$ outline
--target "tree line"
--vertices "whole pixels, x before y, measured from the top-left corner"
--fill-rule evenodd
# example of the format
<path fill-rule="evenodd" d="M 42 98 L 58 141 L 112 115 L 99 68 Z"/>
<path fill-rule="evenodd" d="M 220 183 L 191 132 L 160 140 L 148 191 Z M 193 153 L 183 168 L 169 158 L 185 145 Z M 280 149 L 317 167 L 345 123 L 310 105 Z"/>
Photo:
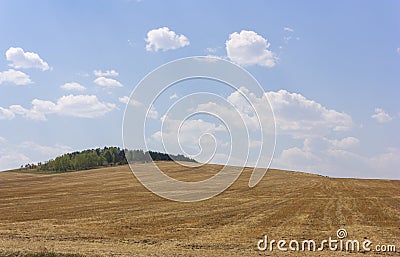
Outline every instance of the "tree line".
<path fill-rule="evenodd" d="M 173 160 L 180 161 L 197 162 L 193 159 L 180 154 L 174 155 L 152 151 L 134 150 L 121 149 L 118 147 L 106 147 L 102 148 L 91 149 L 64 154 L 48 161 L 44 163 L 38 163 L 37 165 L 29 164 L 24 167 L 35 168 L 40 171 L 66 172 L 69 171 L 84 170 L 101 167 L 121 165 L 127 164 L 129 159 L 129 163 L 139 162 L 142 163 L 153 161 L 171 161 Z"/>

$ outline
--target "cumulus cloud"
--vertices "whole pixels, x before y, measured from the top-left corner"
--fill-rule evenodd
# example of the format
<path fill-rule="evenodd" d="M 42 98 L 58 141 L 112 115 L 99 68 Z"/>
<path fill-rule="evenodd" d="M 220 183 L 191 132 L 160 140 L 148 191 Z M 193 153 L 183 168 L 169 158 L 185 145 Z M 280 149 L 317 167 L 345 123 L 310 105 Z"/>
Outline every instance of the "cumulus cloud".
<path fill-rule="evenodd" d="M 93 73 L 95 76 L 100 77 L 116 77 L 120 74 L 117 71 L 113 70 L 107 70 L 103 72 L 104 71 L 98 70 L 94 70 Z"/>
<path fill-rule="evenodd" d="M 170 100 L 178 98 L 178 95 L 175 93 L 170 96 L 169 97 Z"/>
<path fill-rule="evenodd" d="M 46 120 L 46 113 L 44 112 L 39 111 L 38 109 L 42 109 L 41 105 L 40 107 L 41 100 L 36 99 L 32 101 L 32 103 L 33 107 L 31 109 L 27 109 L 23 107 L 20 105 L 11 105 L 9 108 L 10 111 L 16 115 L 19 115 L 25 118 L 32 120 L 39 120 L 43 121 Z M 54 106 L 54 103 L 50 102 L 49 101 L 50 105 Z"/>
<path fill-rule="evenodd" d="M 267 40 L 253 31 L 242 30 L 240 33 L 236 32 L 230 34 L 229 38 L 226 42 L 226 49 L 228 58 L 232 61 L 236 63 L 244 66 L 257 65 L 267 67 L 274 67 L 276 64 L 278 58 L 276 56 L 269 48 L 270 44 Z"/>
<path fill-rule="evenodd" d="M 99 101 L 96 95 L 67 95 L 58 99 L 56 103 L 50 101 L 35 99 L 32 102 L 32 107 L 29 109 L 25 108 L 20 105 L 12 105 L 7 109 L 0 107 L 0 117 L 11 119 L 15 117 L 15 115 L 19 115 L 25 118 L 33 120 L 39 120 L 43 121 L 47 120 L 47 115 L 52 114 L 56 114 L 64 116 L 78 117 L 83 118 L 94 118 L 102 116 L 111 111 L 117 108 L 115 104 L 108 103 Z"/>
<path fill-rule="evenodd" d="M 99 86 L 106 87 L 123 87 L 123 85 L 118 81 L 114 79 L 103 77 L 99 77 L 95 79 L 94 82 L 96 84 Z"/>
<path fill-rule="evenodd" d="M 284 90 L 266 92 L 264 96 L 258 97 L 252 94 L 246 94 L 249 100 L 257 110 L 261 110 L 269 111 L 269 109 L 262 105 L 266 102 L 264 98 L 268 99 L 274 112 L 276 125 L 278 134 L 287 135 L 297 138 L 301 138 L 318 136 L 322 136 L 334 131 L 350 130 L 353 126 L 353 122 L 351 116 L 345 113 L 324 107 L 323 105 L 307 98 L 300 94 L 289 92 Z M 259 126 L 254 111 L 238 91 L 228 96 L 228 101 L 232 103 L 242 116 L 246 123 L 246 126 L 251 129 L 257 129 Z M 209 110 L 219 108 L 217 102 L 209 105 Z M 268 123 L 274 122 L 269 120 L 261 120 L 264 128 L 268 127 Z M 268 117 L 268 114 L 259 113 L 260 117 Z M 246 88 L 243 87 L 239 90 L 246 92 Z"/>
<path fill-rule="evenodd" d="M 125 96 L 117 98 L 119 99 L 119 102 L 126 104 L 129 102 L 129 97 L 128 96 Z"/>
<path fill-rule="evenodd" d="M 190 155 L 190 153 L 196 153 L 201 155 L 196 155 L 196 159 L 202 162 L 206 162 L 213 156 L 215 144 L 214 138 L 210 135 L 220 132 L 225 132 L 226 128 L 222 125 L 218 125 L 214 123 L 206 121 L 202 119 L 191 119 L 185 120 L 182 124 L 182 120 L 164 116 L 160 118 L 163 123 L 163 131 L 158 131 L 152 134 L 151 138 L 159 142 L 163 141 L 163 147 L 168 152 L 182 152 L 182 148 L 186 153 L 186 155 Z M 218 142 L 218 146 L 222 146 L 222 142 Z M 179 143 L 176 141 L 179 140 Z"/>
<path fill-rule="evenodd" d="M 134 99 L 131 99 L 127 96 L 122 96 L 124 97 L 119 97 L 119 102 L 126 104 L 131 103 L 129 104 L 135 107 L 141 107 L 143 104 L 140 102 Z"/>
<path fill-rule="evenodd" d="M 18 47 L 10 47 L 6 52 L 6 59 L 10 62 L 9 66 L 19 69 L 22 68 L 36 68 L 40 69 L 44 71 L 49 70 L 50 68 L 47 62 L 46 62 L 42 59 L 40 57 L 37 53 L 31 52 L 25 52 L 22 48 Z"/>
<path fill-rule="evenodd" d="M 115 109 L 116 109 L 116 105 L 111 103 L 102 102 L 98 100 L 97 96 L 93 95 L 70 95 L 66 96 L 63 96 L 57 100 L 57 103 L 55 107 L 56 112 L 61 115 L 77 117 L 86 118 L 93 118 L 103 116 L 107 113 Z"/>
<path fill-rule="evenodd" d="M 145 39 L 146 43 L 146 50 L 149 51 L 156 51 L 156 52 L 160 50 L 164 51 L 177 49 L 183 47 L 188 46 L 190 43 L 187 37 L 183 35 L 179 35 L 174 32 L 167 27 L 163 27 L 156 29 L 150 30 L 147 34 L 147 38 Z"/>
<path fill-rule="evenodd" d="M 378 178 L 383 178 L 396 179 L 400 178 L 397 172 L 400 162 L 400 149 L 394 148 L 388 148 L 382 153 L 370 156 L 359 154 L 348 148 L 353 147 L 359 143 L 358 139 L 350 137 L 339 140 L 335 140 L 324 138 L 308 138 L 304 140 L 303 147 L 293 147 L 284 150 L 274 158 L 272 166 L 279 168 L 293 170 L 298 170 L 338 177 Z"/>
<path fill-rule="evenodd" d="M 211 54 L 215 54 L 217 52 L 217 48 L 213 48 L 210 47 L 206 48 L 206 51 L 205 49 L 206 53 Z"/>
<path fill-rule="evenodd" d="M 66 83 L 61 86 L 62 89 L 68 91 L 74 91 L 72 90 L 79 91 L 84 91 L 86 88 L 80 84 L 76 82 L 68 82 L 70 83 Z"/>
<path fill-rule="evenodd" d="M 278 129 L 278 133 L 289 134 L 297 137 L 314 136 L 323 135 L 333 131 L 339 131 L 348 130 L 353 127 L 353 122 L 351 116 L 343 112 L 339 112 L 333 109 L 329 109 L 314 101 L 307 98 L 300 94 L 295 93 L 291 93 L 285 90 L 280 90 L 277 92 L 271 91 L 266 93 L 274 111 L 275 116 Z"/>
<path fill-rule="evenodd" d="M 318 155 L 314 156 L 313 151 L 306 151 L 307 149 L 316 148 L 315 144 L 320 144 L 320 147 L 329 148 L 335 150 L 351 150 L 358 146 L 359 140 L 354 137 L 337 138 L 343 131 L 347 131 L 353 128 L 354 126 L 351 116 L 347 114 L 324 106 L 299 94 L 289 92 L 285 90 L 273 91 L 267 92 L 260 96 L 250 93 L 245 87 L 241 87 L 238 91 L 231 93 L 227 98 L 228 102 L 232 104 L 234 108 L 230 108 L 222 103 L 212 101 L 200 104 L 192 111 L 199 112 L 206 112 L 217 113 L 230 127 L 234 131 L 241 127 L 243 121 L 247 129 L 251 139 L 249 147 L 250 153 L 255 152 L 251 149 L 261 146 L 261 141 L 253 139 L 259 137 L 263 132 L 263 137 L 267 138 L 274 129 L 274 121 L 270 114 L 270 107 L 266 105 L 268 98 L 275 114 L 276 128 L 277 135 L 297 141 L 300 140 L 305 140 L 304 149 L 298 147 L 285 151 L 281 160 L 288 159 L 293 160 L 292 156 L 295 156 L 302 162 L 311 164 L 319 159 Z M 298 167 L 310 168 L 311 167 L 299 165 Z M 244 146 L 248 143 L 244 142 L 240 145 Z M 225 142 L 218 142 L 221 145 Z M 295 169 L 297 166 L 290 166 Z M 247 98 L 243 98 L 243 93 Z M 236 139 L 235 144 L 239 144 Z M 241 117 L 237 116 L 236 111 Z M 259 164 L 264 162 L 262 159 Z M 262 127 L 263 131 L 259 131 Z"/>
<path fill-rule="evenodd" d="M 329 140 L 329 141 L 332 145 L 334 147 L 341 149 L 346 149 L 354 147 L 358 145 L 360 141 L 355 137 L 347 137 L 340 140 Z"/>
<path fill-rule="evenodd" d="M 229 95 L 227 99 L 234 107 L 235 111 L 221 103 L 211 102 L 200 104 L 193 110 L 198 111 L 204 111 L 214 113 L 218 112 L 225 122 L 236 128 L 241 128 L 243 121 L 250 134 L 255 136 L 261 133 L 260 128 L 263 128 L 263 132 L 266 136 L 274 130 L 274 121 L 269 113 L 271 108 L 265 105 L 267 99 L 269 99 L 275 115 L 276 134 L 287 136 L 294 139 L 301 139 L 319 137 L 324 137 L 333 133 L 349 130 L 353 127 L 353 122 L 351 116 L 345 113 L 324 107 L 320 104 L 301 95 L 283 90 L 266 92 L 264 95 L 259 97 L 248 92 L 243 86 L 240 90 Z M 358 139 L 350 137 L 326 143 L 341 149 L 351 148 L 358 144 Z M 251 142 L 251 147 L 256 146 L 258 142 Z M 251 105 L 247 101 L 240 92 L 244 93 Z M 240 118 L 237 117 L 236 111 L 240 114 Z M 254 112 L 258 109 L 258 113 Z M 258 117 L 262 118 L 259 121 Z"/>
<path fill-rule="evenodd" d="M 286 36 L 288 37 L 284 37 L 283 39 L 285 43 L 287 43 L 293 38 L 290 36 Z"/>
<path fill-rule="evenodd" d="M 375 115 L 374 113 L 371 117 L 377 121 L 377 122 L 381 123 L 385 123 L 391 121 L 393 118 L 382 109 L 380 108 L 375 108 Z"/>
<path fill-rule="evenodd" d="M 322 136 L 324 137 L 309 137 L 304 139 L 303 148 L 304 149 L 308 151 L 319 151 L 322 149 L 326 149 L 326 148 L 338 150 L 345 149 L 351 149 L 359 145 L 359 139 L 355 137 L 347 137 L 340 139 L 330 139 L 326 137 Z"/>
<path fill-rule="evenodd" d="M 0 171 L 8 170 L 17 168 L 24 164 L 30 163 L 31 159 L 27 156 L 24 154 L 17 152 L 14 150 L 10 152 L 3 151 L 6 149 L 0 149 Z"/>
<path fill-rule="evenodd" d="M 124 97 L 119 97 L 119 100 L 121 103 L 128 104 L 137 108 L 140 108 L 140 110 L 146 112 L 147 117 L 151 118 L 152 119 L 157 119 L 159 114 L 155 107 L 153 105 L 148 109 L 142 108 L 144 107 L 142 103 L 140 101 L 133 99 L 131 99 L 127 96 L 122 96 Z"/>
<path fill-rule="evenodd" d="M 5 141 L 0 149 L 0 170 L 5 170 L 18 168 L 22 165 L 29 163 L 43 162 L 50 159 L 73 150 L 71 147 L 60 144 L 56 144 L 52 146 L 46 145 L 42 145 L 32 141 L 15 142 L 11 142 Z"/>
<path fill-rule="evenodd" d="M 4 108 L 0 107 L 0 120 L 8 119 L 12 119 L 16 116 L 15 115 L 11 110 Z"/>
<path fill-rule="evenodd" d="M 59 144 L 57 144 L 53 146 L 43 145 L 36 143 L 32 141 L 25 141 L 18 145 L 18 148 L 23 149 L 29 149 L 34 151 L 43 156 L 49 156 L 48 158 L 61 155 L 74 150 L 71 147 Z"/>
<path fill-rule="evenodd" d="M 249 104 L 245 100 L 241 99 L 243 97 L 238 93 L 233 93 L 228 97 L 228 101 L 232 103 L 235 109 L 232 109 L 232 107 L 220 103 L 210 102 L 198 105 L 195 109 L 196 112 L 206 112 L 215 113 L 222 117 L 224 121 L 228 124 L 230 124 L 236 128 L 240 128 L 244 125 L 249 129 L 253 131 L 260 129 L 260 125 L 253 109 L 249 108 Z M 271 121 L 261 121 L 265 123 L 269 123 Z M 258 102 L 262 100 L 257 99 Z M 268 124 L 265 125 L 268 126 Z"/>
<path fill-rule="evenodd" d="M 292 28 L 288 27 L 284 27 L 283 30 L 289 32 L 294 32 L 294 30 Z"/>
<path fill-rule="evenodd" d="M 151 106 L 149 110 L 148 109 L 147 117 L 151 118 L 152 119 L 157 119 L 159 114 L 158 113 L 158 112 L 154 106 Z"/>
<path fill-rule="evenodd" d="M 18 71 L 13 69 L 9 69 L 6 71 L 0 72 L 0 84 L 7 83 L 12 83 L 18 85 L 27 85 L 32 83 L 31 79 L 30 79 L 29 75 L 26 74 L 20 71 Z"/>
<path fill-rule="evenodd" d="M 321 158 L 312 152 L 306 150 L 300 147 L 293 147 L 288 149 L 283 150 L 280 155 L 273 160 L 272 165 L 277 168 L 295 170 L 305 171 L 312 172 L 318 172 L 317 164 L 321 164 L 322 160 Z"/>

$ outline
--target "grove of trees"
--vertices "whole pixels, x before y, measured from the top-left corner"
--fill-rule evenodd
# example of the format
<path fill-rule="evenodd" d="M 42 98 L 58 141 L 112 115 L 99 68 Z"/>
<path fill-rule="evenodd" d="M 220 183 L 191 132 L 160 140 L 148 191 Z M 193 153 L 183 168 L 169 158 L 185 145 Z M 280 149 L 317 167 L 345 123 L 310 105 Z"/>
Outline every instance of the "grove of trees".
<path fill-rule="evenodd" d="M 99 148 L 73 152 L 62 155 L 44 163 L 40 163 L 34 167 L 40 171 L 63 172 L 69 171 L 84 170 L 100 167 L 107 166 L 123 165 L 129 163 L 125 157 L 125 152 L 129 162 L 148 162 L 153 160 L 156 161 L 170 161 L 174 160 L 179 161 L 197 162 L 195 160 L 184 156 L 185 155 L 172 155 L 151 151 L 145 152 L 142 150 L 124 150 L 117 147 L 104 147 L 103 149 Z"/>

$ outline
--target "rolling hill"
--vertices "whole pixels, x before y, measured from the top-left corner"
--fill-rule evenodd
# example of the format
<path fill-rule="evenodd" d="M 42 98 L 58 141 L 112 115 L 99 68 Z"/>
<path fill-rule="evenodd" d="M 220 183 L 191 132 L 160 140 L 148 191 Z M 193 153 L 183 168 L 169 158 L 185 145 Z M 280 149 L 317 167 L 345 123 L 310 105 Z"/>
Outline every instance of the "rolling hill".
<path fill-rule="evenodd" d="M 400 252 L 400 180 L 368 180 L 331 178 L 312 174 L 271 169 L 254 189 L 247 186 L 251 172 L 245 170 L 235 184 L 218 196 L 202 202 L 188 203 L 175 202 L 163 199 L 148 191 L 134 177 L 128 166 L 124 165 L 76 172 L 55 174 L 35 174 L 12 172 L 0 172 L 0 253 L 35 252 L 75 253 L 87 256 L 355 256 L 382 256 L 381 252 L 374 251 L 363 253 L 340 251 L 331 251 L 325 247 L 323 251 L 281 251 L 277 249 L 262 252 L 257 249 L 257 242 L 266 235 L 273 240 L 313 240 L 319 242 L 330 237 L 335 238 L 338 229 L 346 229 L 349 239 L 373 241 L 372 247 L 377 244 L 397 244 L 396 252 L 383 253 L 387 255 L 398 256 Z M 158 162 L 159 167 L 172 177 L 187 181 L 198 181 L 212 176 L 221 167 L 217 165 L 206 165 L 199 168 L 184 168 L 172 162 Z"/>

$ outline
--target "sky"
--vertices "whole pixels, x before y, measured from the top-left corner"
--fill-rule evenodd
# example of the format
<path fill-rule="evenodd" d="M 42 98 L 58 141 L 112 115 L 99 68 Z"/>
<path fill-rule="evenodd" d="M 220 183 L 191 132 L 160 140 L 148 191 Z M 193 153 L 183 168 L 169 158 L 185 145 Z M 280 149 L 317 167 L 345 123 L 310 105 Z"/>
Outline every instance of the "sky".
<path fill-rule="evenodd" d="M 161 65 L 182 58 L 193 56 L 214 56 L 234 63 L 244 68 L 259 82 L 274 111 L 276 123 L 276 146 L 271 167 L 311 172 L 336 177 L 400 179 L 400 139 L 398 135 L 400 120 L 400 34 L 399 1 L 155 1 L 148 0 L 134 1 L 6 1 L 0 3 L 0 170 L 16 168 L 23 164 L 41 162 L 67 152 L 105 146 L 122 146 L 122 124 L 125 109 L 132 91 L 145 76 Z M 235 92 L 214 81 L 187 81 L 176 85 L 165 92 L 159 104 L 155 104 L 149 115 L 151 122 L 148 138 L 151 146 L 158 150 L 156 141 L 160 140 L 158 126 L 162 123 L 167 106 L 187 95 L 206 88 L 218 88 L 217 93 L 240 108 L 240 101 L 235 102 Z M 224 131 L 217 119 L 193 115 L 184 131 L 186 139 L 209 133 L 215 136 L 221 154 L 229 154 L 223 149 L 225 137 L 217 134 Z M 199 147 L 196 143 L 186 140 L 187 153 L 195 154 Z M 139 106 L 140 102 L 129 102 Z"/>

